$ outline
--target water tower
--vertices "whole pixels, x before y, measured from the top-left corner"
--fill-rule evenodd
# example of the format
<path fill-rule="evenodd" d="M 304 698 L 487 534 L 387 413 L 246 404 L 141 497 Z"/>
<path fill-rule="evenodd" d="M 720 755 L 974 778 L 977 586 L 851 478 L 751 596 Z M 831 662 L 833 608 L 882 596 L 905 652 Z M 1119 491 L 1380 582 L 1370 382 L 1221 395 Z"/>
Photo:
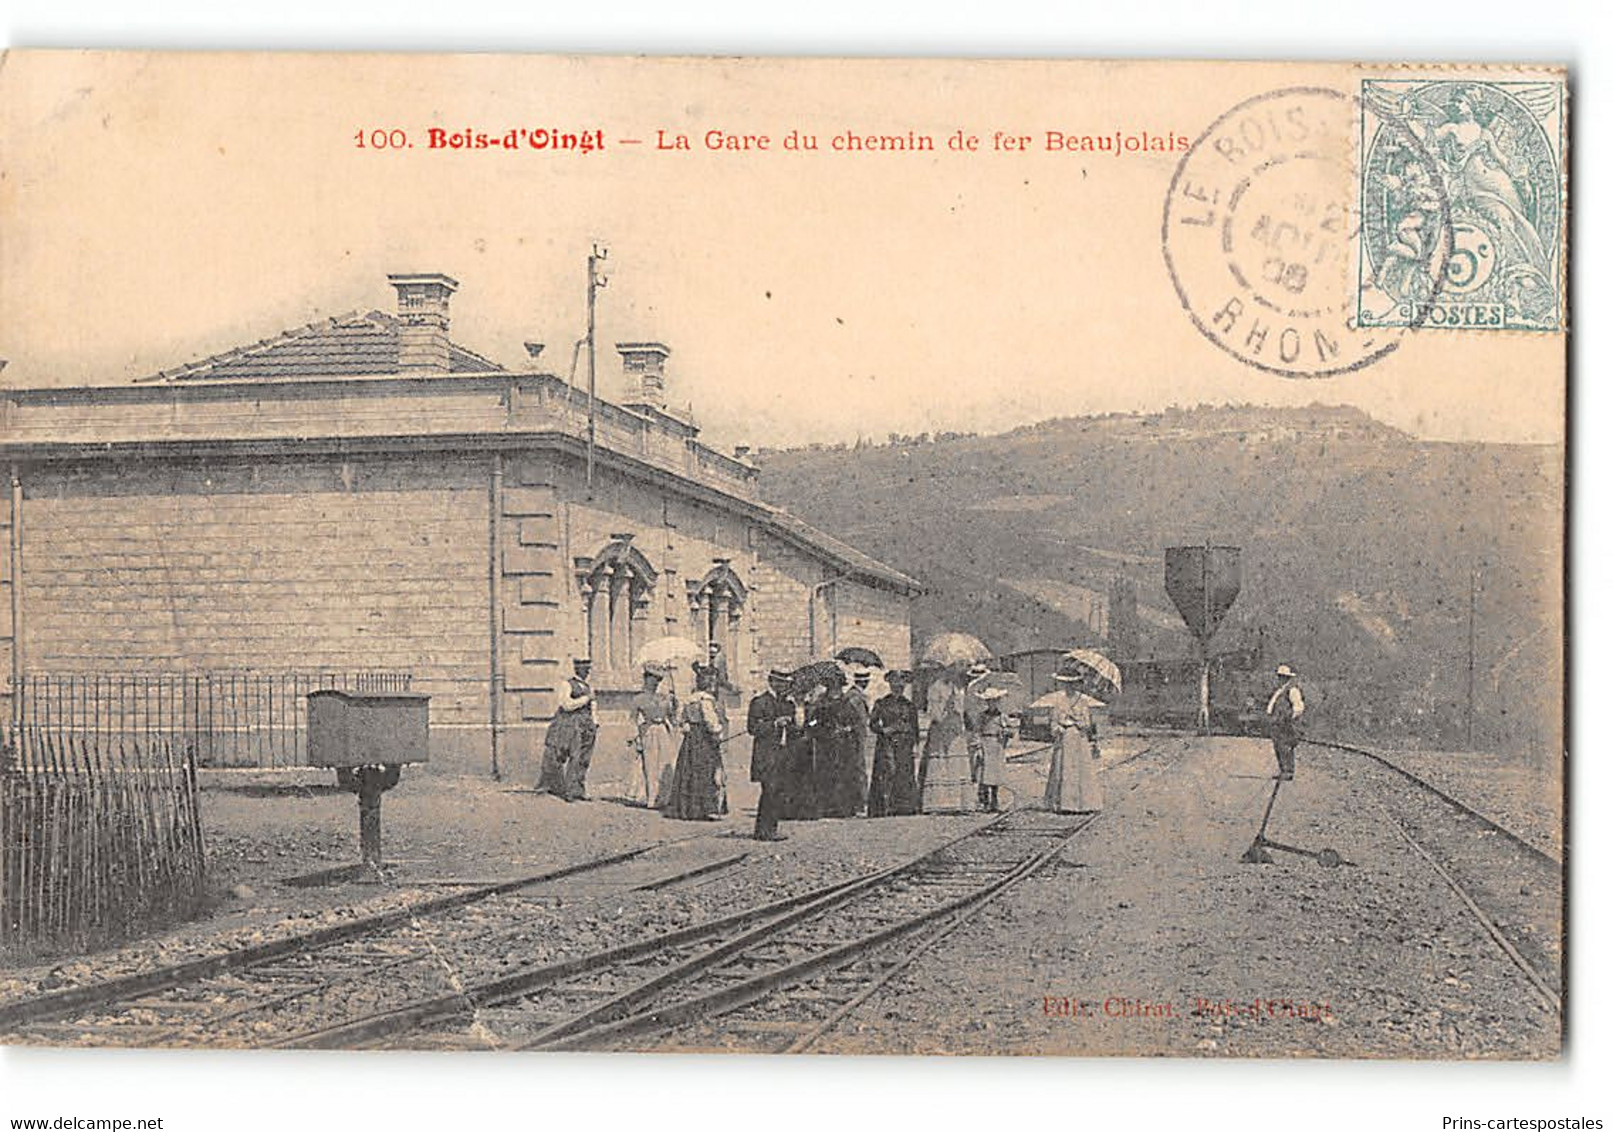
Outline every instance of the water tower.
<path fill-rule="evenodd" d="M 1210 642 L 1225 615 L 1235 601 L 1241 589 L 1241 547 L 1213 546 L 1207 542 L 1201 546 L 1170 547 L 1165 550 L 1165 589 L 1199 644 L 1201 666 L 1198 723 L 1201 733 L 1209 733 L 1209 694 Z"/>

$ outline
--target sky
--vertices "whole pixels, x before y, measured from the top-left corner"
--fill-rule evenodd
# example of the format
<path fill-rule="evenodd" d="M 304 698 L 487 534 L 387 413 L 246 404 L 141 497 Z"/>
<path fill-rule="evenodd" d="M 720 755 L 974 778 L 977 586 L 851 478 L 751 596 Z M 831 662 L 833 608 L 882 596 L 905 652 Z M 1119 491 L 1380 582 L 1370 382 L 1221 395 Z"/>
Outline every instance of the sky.
<path fill-rule="evenodd" d="M 1212 347 L 1186 317 L 1170 284 L 1160 244 L 1162 203 L 1181 152 L 1117 156 L 1045 151 L 1046 133 L 1196 138 L 1217 114 L 1251 95 L 1303 81 L 1355 82 L 1350 69 L 1328 65 L 1090 64 L 780 61 L 770 63 L 374 56 L 12 55 L 0 77 L 6 143 L 0 187 L 0 349 L 7 384 L 118 384 L 344 311 L 394 308 L 387 272 L 442 271 L 461 281 L 452 311 L 453 338 L 512 367 L 526 364 L 523 341 L 545 341 L 544 367 L 564 373 L 585 323 L 585 259 L 595 239 L 609 246 L 608 283 L 598 302 L 601 393 L 620 394 L 616 341 L 654 339 L 670 346 L 671 399 L 692 405 L 711 442 L 779 446 L 935 431 L 993 432 L 1049 417 L 1207 403 L 1348 404 L 1427 439 L 1537 441 L 1562 439 L 1565 347 L 1561 336 L 1418 331 L 1385 361 L 1341 378 L 1301 380 L 1260 373 Z M 606 148 L 595 153 L 430 149 L 430 128 L 445 130 L 602 130 Z M 938 151 L 833 153 L 833 138 L 846 132 L 930 135 Z M 769 136 L 768 150 L 707 150 L 708 131 Z M 356 135 L 402 130 L 412 149 L 359 148 Z M 791 129 L 817 136 L 818 153 L 785 151 Z M 996 150 L 996 131 L 1032 139 L 1026 151 Z M 949 150 L 955 130 L 980 139 L 975 152 Z M 691 150 L 658 150 L 682 133 Z"/>

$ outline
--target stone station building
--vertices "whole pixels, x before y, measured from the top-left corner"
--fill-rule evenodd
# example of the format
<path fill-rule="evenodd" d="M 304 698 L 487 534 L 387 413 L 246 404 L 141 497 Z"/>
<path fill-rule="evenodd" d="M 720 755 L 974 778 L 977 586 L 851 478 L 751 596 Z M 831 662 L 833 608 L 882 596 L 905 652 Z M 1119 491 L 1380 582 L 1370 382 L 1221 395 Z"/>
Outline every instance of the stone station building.
<path fill-rule="evenodd" d="M 0 456 L 9 472 L 9 506 L 0 505 L 0 658 L 11 698 L 28 674 L 396 670 L 411 673 L 413 690 L 430 694 L 434 768 L 530 780 L 572 657 L 591 655 L 603 729 L 596 764 L 604 781 L 626 775 L 626 704 L 641 682 L 636 650 L 666 634 L 725 645 L 731 681 L 745 694 L 760 688 L 769 665 L 806 663 L 850 643 L 876 648 L 891 665 L 908 664 L 913 580 L 761 501 L 751 465 L 702 443 L 695 423 L 666 406 L 666 347 L 657 343 L 618 343 L 629 397 L 594 402 L 592 459 L 588 396 L 555 374 L 507 369 L 449 340 L 449 306 L 458 283 L 443 274 L 390 275 L 398 309 L 334 317 L 131 384 L 0 390 Z"/>

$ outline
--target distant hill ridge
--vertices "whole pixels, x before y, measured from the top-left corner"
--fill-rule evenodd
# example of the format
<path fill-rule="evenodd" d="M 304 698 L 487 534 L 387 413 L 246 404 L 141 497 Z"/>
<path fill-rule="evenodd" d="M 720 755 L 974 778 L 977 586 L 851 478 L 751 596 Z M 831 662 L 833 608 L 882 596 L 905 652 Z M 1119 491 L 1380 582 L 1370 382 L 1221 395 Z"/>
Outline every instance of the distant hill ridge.
<path fill-rule="evenodd" d="M 1249 440 L 1283 438 L 1414 440 L 1412 435 L 1377 420 L 1357 407 L 1315 404 L 1297 409 L 1246 404 L 1228 404 L 1170 408 L 1155 412 L 1116 412 L 1086 416 L 1054 417 L 996 434 L 942 432 L 911 435 L 890 433 L 882 440 L 871 438 L 858 442 L 833 444 L 817 443 L 793 449 L 760 448 L 760 457 L 800 451 L 819 452 L 977 440 L 1015 439 L 1027 436 L 1098 432 L 1118 436 L 1130 434 L 1140 438 L 1192 438 L 1239 435 Z"/>
<path fill-rule="evenodd" d="M 1560 707 L 1541 691 L 1560 682 L 1562 446 L 1422 441 L 1353 407 L 1224 405 L 1049 420 L 996 435 L 890 436 L 885 442 L 759 451 L 763 494 L 810 521 L 920 579 L 929 591 L 915 606 L 915 637 L 953 628 L 978 634 L 998 651 L 1103 641 L 1103 617 L 1090 595 L 1108 595 L 1117 576 L 1134 582 L 1143 611 L 1141 653 L 1186 656 L 1192 642 L 1174 624 L 1162 577 L 1165 546 L 1211 541 L 1244 547 L 1244 590 L 1214 644 L 1220 649 L 1248 645 L 1263 636 L 1271 652 L 1301 664 L 1354 725 L 1440 743 L 1465 734 L 1469 589 L 1478 573 L 1474 632 L 1479 726 L 1497 743 L 1551 741 Z M 1539 676 L 1520 694 L 1515 675 Z"/>

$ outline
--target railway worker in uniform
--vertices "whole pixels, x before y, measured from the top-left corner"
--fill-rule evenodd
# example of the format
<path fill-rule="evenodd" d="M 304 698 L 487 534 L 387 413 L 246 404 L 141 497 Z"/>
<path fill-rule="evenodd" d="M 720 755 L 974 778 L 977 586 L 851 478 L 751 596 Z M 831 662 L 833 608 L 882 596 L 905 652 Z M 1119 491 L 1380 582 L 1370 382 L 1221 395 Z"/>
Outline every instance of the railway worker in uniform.
<path fill-rule="evenodd" d="M 993 688 L 982 691 L 978 696 L 981 706 L 976 719 L 975 735 L 978 748 L 978 796 L 981 807 L 991 812 L 998 812 L 1000 808 L 999 790 L 1006 780 L 1005 747 L 1008 739 L 1006 726 L 1001 710 L 1001 702 L 1007 695 L 1006 689 Z"/>
<path fill-rule="evenodd" d="M 808 712 L 807 728 L 811 735 L 816 778 L 817 810 L 822 817 L 853 817 L 863 808 L 866 783 L 861 744 L 862 719 L 844 691 L 844 678 L 838 673 L 825 674 L 822 693 Z"/>
<path fill-rule="evenodd" d="M 1278 685 L 1268 701 L 1265 712 L 1278 766 L 1278 777 L 1282 780 L 1293 780 L 1295 769 L 1295 754 L 1300 738 L 1298 723 L 1307 708 L 1294 669 L 1286 663 L 1276 669 Z"/>
<path fill-rule="evenodd" d="M 775 667 L 768 675 L 769 688 L 751 699 L 747 714 L 747 731 L 752 737 L 750 780 L 760 783 L 761 789 L 753 835 L 756 840 L 783 840 L 785 835 L 778 832 L 779 820 L 785 809 L 785 794 L 788 784 L 788 748 L 789 732 L 794 721 L 795 707 L 788 699 L 791 673 Z"/>
<path fill-rule="evenodd" d="M 1084 691 L 1088 677 L 1085 668 L 1077 664 L 1066 664 L 1054 675 L 1059 689 L 1052 705 L 1052 728 L 1054 736 L 1049 775 L 1044 797 L 1047 808 L 1062 813 L 1094 812 L 1102 809 L 1103 801 L 1099 767 L 1100 752 L 1097 740 L 1097 726 L 1091 710 L 1102 702 Z"/>
<path fill-rule="evenodd" d="M 638 756 L 642 775 L 642 795 L 639 790 L 640 782 L 634 782 L 634 800 L 648 807 L 658 808 L 665 803 L 670 785 L 670 777 L 677 750 L 677 727 L 678 705 L 675 696 L 662 689 L 666 681 L 666 669 L 647 664 L 643 670 L 643 687 L 631 702 L 631 713 L 635 728 L 634 748 Z"/>
<path fill-rule="evenodd" d="M 683 709 L 683 737 L 674 769 L 669 797 L 663 811 L 666 817 L 683 820 L 713 820 L 727 810 L 725 782 L 720 746 L 727 729 L 726 713 L 716 696 L 716 670 L 707 665 L 696 664 L 695 669 L 695 691 Z"/>
<path fill-rule="evenodd" d="M 871 712 L 869 726 L 875 742 L 867 808 L 868 817 L 910 815 L 919 812 L 915 778 L 914 757 L 919 735 L 919 721 L 916 706 L 903 694 L 910 675 L 901 669 L 885 673 L 889 693 L 877 701 Z"/>
<path fill-rule="evenodd" d="M 921 809 L 923 813 L 966 813 L 975 811 L 977 799 L 971 771 L 971 760 L 964 722 L 965 692 L 961 676 L 953 669 L 944 672 L 931 683 L 928 690 L 928 729 L 925 739 L 922 771 Z"/>
<path fill-rule="evenodd" d="M 586 777 L 597 732 L 593 709 L 593 693 L 588 681 L 592 661 L 586 658 L 577 658 L 573 660 L 574 672 L 559 700 L 555 717 L 545 733 L 544 753 L 536 789 L 539 793 L 550 793 L 570 802 L 586 798 Z"/>

